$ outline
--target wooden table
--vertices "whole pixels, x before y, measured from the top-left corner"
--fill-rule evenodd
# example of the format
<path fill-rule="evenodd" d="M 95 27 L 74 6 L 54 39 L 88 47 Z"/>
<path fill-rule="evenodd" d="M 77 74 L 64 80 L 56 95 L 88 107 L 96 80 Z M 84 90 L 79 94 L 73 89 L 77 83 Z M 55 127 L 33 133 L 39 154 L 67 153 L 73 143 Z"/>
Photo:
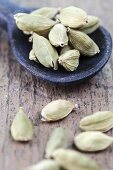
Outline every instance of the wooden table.
<path fill-rule="evenodd" d="M 0 29 L 0 170 L 20 170 L 24 167 L 36 163 L 44 158 L 44 149 L 49 135 L 53 128 L 61 126 L 72 133 L 76 135 L 80 131 L 78 127 L 80 119 L 85 116 L 99 110 L 113 110 L 113 63 L 112 56 L 108 63 L 101 72 L 97 75 L 91 80 L 81 85 L 71 87 L 69 86 L 62 86 L 62 87 L 48 83 L 38 79 L 33 76 L 22 67 L 18 63 L 12 53 L 8 44 L 8 40 L 6 32 Z M 34 0 L 30 1 L 26 0 L 12 0 L 18 4 L 35 7 L 48 6 L 64 7 L 65 6 L 74 5 L 82 8 L 86 10 L 89 14 L 96 15 L 101 19 L 101 24 L 105 26 L 111 33 L 113 36 L 113 1 L 99 0 L 92 1 L 90 0 L 59 0 L 61 1 L 53 0 Z M 79 109 L 71 114 L 65 119 L 59 122 L 53 123 L 42 123 L 40 117 L 40 111 L 47 103 L 51 101 L 59 98 L 71 100 L 74 102 L 79 104 Z M 22 143 L 14 142 L 11 137 L 10 132 L 10 126 L 15 115 L 18 110 L 19 106 L 23 106 L 28 114 L 34 125 L 34 136 L 32 142 L 26 144 Z M 102 168 L 102 170 L 113 170 L 113 145 L 104 151 L 94 154 L 89 154 L 89 156 L 93 157 L 99 164 Z M 113 135 L 113 131 L 111 129 L 108 133 L 109 135 Z"/>

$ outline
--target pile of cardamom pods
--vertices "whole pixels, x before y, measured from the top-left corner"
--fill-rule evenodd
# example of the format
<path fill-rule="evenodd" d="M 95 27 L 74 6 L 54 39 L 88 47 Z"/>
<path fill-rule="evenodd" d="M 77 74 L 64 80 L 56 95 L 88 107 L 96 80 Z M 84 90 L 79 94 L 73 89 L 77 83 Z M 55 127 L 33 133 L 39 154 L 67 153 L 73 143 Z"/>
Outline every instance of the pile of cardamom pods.
<path fill-rule="evenodd" d="M 113 128 L 113 111 L 99 111 L 81 119 L 79 123 L 79 128 L 86 132 L 82 132 L 73 137 L 70 137 L 74 135 L 69 135 L 70 133 L 63 128 L 62 127 L 56 128 L 53 130 L 50 136 L 46 145 L 45 152 L 45 159 L 35 165 L 33 165 L 27 168 L 24 169 L 27 170 L 61 170 L 62 168 L 66 170 L 101 170 L 100 166 L 92 159 L 76 150 L 74 150 L 70 149 L 70 145 L 72 149 L 72 144 L 73 142 L 75 146 L 78 150 L 83 151 L 94 153 L 97 151 L 101 151 L 107 149 L 112 143 L 113 145 L 113 137 L 106 134 L 103 132 L 106 132 Z M 73 109 L 78 108 L 78 105 L 70 101 L 61 99 L 58 99 L 53 101 L 49 103 L 42 109 L 41 113 L 42 119 L 40 120 L 47 122 L 52 122 L 60 120 L 66 117 L 71 113 Z M 32 123 L 25 113 L 23 108 L 21 107 L 20 106 L 19 110 L 14 119 L 11 126 L 11 134 L 14 140 L 17 141 L 28 141 L 32 140 L 33 136 L 33 128 Z"/>
<path fill-rule="evenodd" d="M 25 13 L 18 13 L 14 16 L 16 23 L 17 27 L 21 30 L 26 34 L 30 35 L 29 41 L 33 43 L 32 48 L 29 54 L 29 59 L 42 64 L 44 66 L 48 68 L 52 68 L 57 71 L 59 65 L 63 66 L 67 71 L 73 71 L 77 69 L 79 65 L 79 61 L 80 55 L 87 56 L 91 57 L 100 52 L 98 45 L 87 35 L 95 31 L 99 26 L 99 20 L 97 17 L 89 15 L 83 10 L 79 8 L 72 6 L 61 9 L 46 7 L 36 10 L 30 13 L 31 14 Z"/>
<path fill-rule="evenodd" d="M 45 152 L 45 158 L 47 158 L 43 160 L 37 164 L 31 166 L 26 169 L 29 170 L 61 170 L 62 168 L 66 170 L 101 170 L 100 166 L 92 159 L 76 150 L 69 149 L 72 144 L 72 142 L 68 133 L 64 128 L 60 127 L 58 127 L 53 130 L 50 136 L 46 145 Z M 113 137 L 111 137 L 101 132 L 97 131 L 92 131 L 88 132 L 83 132 L 78 135 L 74 137 L 74 143 L 77 148 L 82 151 L 86 151 L 90 152 L 99 151 L 103 150 L 107 148 L 112 144 L 113 144 Z"/>

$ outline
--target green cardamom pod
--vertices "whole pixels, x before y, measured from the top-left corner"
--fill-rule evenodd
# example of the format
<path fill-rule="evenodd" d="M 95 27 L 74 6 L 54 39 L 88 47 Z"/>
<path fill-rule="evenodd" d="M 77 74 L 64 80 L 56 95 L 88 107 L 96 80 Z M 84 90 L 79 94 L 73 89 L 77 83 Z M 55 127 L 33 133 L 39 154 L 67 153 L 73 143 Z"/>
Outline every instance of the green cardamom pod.
<path fill-rule="evenodd" d="M 42 15 L 51 19 L 53 19 L 59 12 L 59 8 L 45 7 L 38 9 L 33 11 L 33 12 L 30 13 L 33 15 Z"/>
<path fill-rule="evenodd" d="M 36 58 L 34 51 L 32 50 L 34 49 L 32 49 L 29 54 L 29 59 L 34 61 L 38 62 L 37 56 Z"/>
<path fill-rule="evenodd" d="M 68 41 L 67 30 L 65 26 L 61 24 L 56 24 L 50 31 L 49 36 L 49 40 L 52 45 L 56 47 L 60 46 L 63 47 L 68 44 Z"/>
<path fill-rule="evenodd" d="M 15 22 L 16 21 L 17 21 L 18 18 L 24 16 L 28 14 L 26 13 L 18 13 L 14 15 Z M 32 34 L 32 30 L 31 32 L 29 31 L 24 31 L 22 32 L 26 35 L 31 35 Z"/>
<path fill-rule="evenodd" d="M 95 42 L 86 34 L 80 31 L 77 31 L 70 29 L 69 33 L 69 37 L 70 41 L 75 49 L 79 50 L 81 54 L 83 54 L 85 56 L 93 56 L 98 53 L 100 52 L 99 48 Z"/>
<path fill-rule="evenodd" d="M 111 137 L 101 132 L 97 131 L 91 131 L 87 132 L 84 132 L 79 134 L 79 135 L 74 138 L 74 142 L 77 148 L 82 151 L 86 151 L 91 152 L 100 151 L 105 149 L 109 147 L 113 142 L 113 137 Z"/>
<path fill-rule="evenodd" d="M 42 110 L 41 114 L 44 119 L 41 120 L 50 121 L 56 121 L 64 118 L 70 114 L 70 112 L 78 105 L 76 105 L 69 101 L 60 99 L 58 100 L 56 100 L 51 102 L 45 106 Z"/>
<path fill-rule="evenodd" d="M 71 28 L 78 28 L 86 24 L 87 20 L 88 20 L 87 15 L 87 13 L 83 10 L 79 8 L 73 6 L 69 6 L 71 7 L 64 8 L 61 10 L 60 15 L 60 20 L 63 25 L 68 26 Z"/>
<path fill-rule="evenodd" d="M 97 112 L 91 115 L 87 116 L 80 121 L 80 128 L 85 131 L 97 131 L 106 132 L 112 128 L 113 128 L 113 112 L 109 111 L 100 111 L 98 112 Z"/>
<path fill-rule="evenodd" d="M 29 15 L 26 13 L 18 13 L 14 15 L 14 18 L 15 20 L 19 18 L 20 17 L 21 19 L 21 16 Z"/>
<path fill-rule="evenodd" d="M 83 26 L 79 28 L 79 31 L 81 31 L 87 34 L 91 34 L 93 32 L 98 28 L 100 24 L 99 23 L 99 18 L 94 16 L 89 15 L 88 18 L 88 22 Z"/>
<path fill-rule="evenodd" d="M 50 68 L 54 68 L 52 69 L 57 70 L 58 68 L 58 55 L 56 50 L 50 43 L 47 39 L 43 37 L 38 35 L 39 34 L 33 33 L 33 50 L 36 57 L 40 63 L 44 66 Z"/>
<path fill-rule="evenodd" d="M 60 170 L 60 169 L 59 165 L 55 162 L 57 161 L 51 160 L 44 160 L 35 165 L 33 165 L 27 168 L 24 169 L 26 170 Z"/>
<path fill-rule="evenodd" d="M 53 153 L 53 157 L 60 166 L 67 170 L 100 170 L 100 168 L 95 161 L 81 153 L 80 153 L 77 151 L 75 151 L 67 149 L 59 149 L 57 150 Z"/>
<path fill-rule="evenodd" d="M 46 158 L 51 158 L 53 153 L 56 149 L 63 148 L 67 148 L 65 147 L 69 146 L 69 140 L 67 135 L 64 129 L 60 127 L 61 128 L 56 128 L 53 130 L 47 143 L 47 145 L 45 150 Z"/>
<path fill-rule="evenodd" d="M 78 50 L 70 50 L 66 52 L 60 56 L 58 60 L 59 64 L 63 66 L 67 71 L 72 71 L 76 70 L 79 64 L 79 60 L 80 54 Z"/>
<path fill-rule="evenodd" d="M 23 31 L 31 32 L 35 32 L 41 35 L 42 34 L 46 34 L 56 23 L 56 22 L 48 18 L 41 15 L 29 15 L 31 14 L 19 15 L 19 17 L 17 13 L 16 18 L 14 15 L 15 21 L 16 19 L 16 24 L 19 29 Z"/>
<path fill-rule="evenodd" d="M 61 49 L 60 54 L 61 55 L 70 50 L 72 50 L 72 47 L 68 45 L 65 46 Z"/>
<path fill-rule="evenodd" d="M 19 110 L 19 111 L 16 115 L 11 126 L 11 134 L 14 140 L 19 141 L 28 141 L 32 140 L 33 134 L 33 129 L 31 121 L 30 121 L 24 112 L 24 110 L 21 106 Z"/>

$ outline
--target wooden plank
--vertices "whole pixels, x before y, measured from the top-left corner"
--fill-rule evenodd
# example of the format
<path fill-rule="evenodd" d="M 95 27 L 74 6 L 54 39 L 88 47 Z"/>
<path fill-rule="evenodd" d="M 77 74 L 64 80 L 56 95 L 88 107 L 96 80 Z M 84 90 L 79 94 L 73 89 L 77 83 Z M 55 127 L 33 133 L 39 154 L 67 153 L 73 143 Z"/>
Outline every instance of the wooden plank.
<path fill-rule="evenodd" d="M 78 127 L 80 119 L 86 115 L 99 110 L 113 110 L 113 60 L 112 58 L 102 71 L 96 76 L 93 79 L 82 85 L 74 86 L 61 86 L 53 85 L 49 83 L 37 79 L 28 72 L 26 71 L 18 64 L 10 50 L 7 40 L 7 34 L 2 30 L 0 30 L 0 169 L 5 170 L 19 170 L 24 167 L 32 164 L 36 163 L 44 158 L 44 149 L 49 135 L 53 128 L 60 126 L 64 127 L 67 131 L 71 131 L 73 135 L 81 131 Z M 94 1 L 88 0 L 84 2 L 84 0 L 64 0 L 58 1 L 54 0 L 34 0 L 30 1 L 26 0 L 12 0 L 18 4 L 28 6 L 28 7 L 33 6 L 37 7 L 41 6 L 51 6 L 62 7 L 71 5 L 75 5 L 84 9 L 90 14 L 97 15 L 101 20 L 102 25 L 104 25 L 111 33 L 113 36 L 113 22 L 112 17 L 113 5 L 113 1 L 109 0 L 109 4 L 107 0 L 96 0 Z M 42 123 L 40 119 L 40 112 L 44 105 L 53 100 L 58 98 L 67 99 L 79 104 L 79 108 L 71 114 L 65 119 L 61 121 L 54 123 Z M 10 135 L 10 126 L 13 119 L 17 111 L 19 106 L 23 106 L 26 112 L 32 121 L 34 125 L 34 136 L 32 142 L 26 144 L 14 142 Z M 96 160 L 102 168 L 104 170 L 113 170 L 113 145 L 103 152 L 99 152 L 95 154 L 87 154 Z M 113 131 L 112 130 L 108 132 L 109 135 L 113 135 Z"/>

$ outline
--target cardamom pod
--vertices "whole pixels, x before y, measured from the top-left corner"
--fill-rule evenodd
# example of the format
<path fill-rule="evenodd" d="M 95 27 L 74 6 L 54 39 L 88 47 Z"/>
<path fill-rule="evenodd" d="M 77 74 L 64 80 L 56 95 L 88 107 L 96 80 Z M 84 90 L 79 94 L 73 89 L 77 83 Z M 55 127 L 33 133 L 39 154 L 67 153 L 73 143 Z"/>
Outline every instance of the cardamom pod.
<path fill-rule="evenodd" d="M 87 116 L 80 121 L 80 128 L 85 131 L 97 131 L 106 132 L 112 128 L 113 128 L 113 112 L 109 111 L 100 111 L 98 112 L 97 112 L 91 115 Z"/>
<path fill-rule="evenodd" d="M 97 165 L 95 161 L 88 157 L 83 154 L 82 154 L 77 151 L 75 151 L 67 149 L 60 149 L 56 150 L 53 154 L 53 157 L 59 165 L 63 167 L 64 169 L 69 170 L 100 170 L 100 167 Z"/>
<path fill-rule="evenodd" d="M 60 170 L 60 169 L 59 165 L 55 162 L 57 161 L 51 160 L 44 160 L 35 165 L 29 167 L 24 170 Z"/>
<path fill-rule="evenodd" d="M 42 15 L 51 19 L 52 19 L 58 14 L 59 10 L 59 8 L 45 7 L 38 9 L 33 11 L 33 12 L 30 13 L 33 15 Z"/>
<path fill-rule="evenodd" d="M 76 70 L 79 64 L 79 60 L 80 54 L 78 50 L 70 50 L 66 52 L 60 56 L 58 60 L 59 64 L 63 66 L 67 71 L 72 71 Z"/>
<path fill-rule="evenodd" d="M 98 29 L 100 25 L 99 23 L 98 23 L 94 25 L 89 27 L 90 28 L 86 28 L 79 30 L 87 34 L 91 34 L 92 33 Z"/>
<path fill-rule="evenodd" d="M 113 142 L 113 137 L 111 137 L 101 132 L 97 131 L 91 131 L 89 132 L 85 132 L 81 133 L 77 136 L 74 138 L 74 142 L 77 148 L 81 150 L 82 151 L 89 151 L 87 152 L 99 151 L 103 150 L 110 146 Z"/>
<path fill-rule="evenodd" d="M 49 40 L 52 45 L 56 47 L 60 46 L 63 47 L 68 44 L 68 41 L 67 30 L 65 26 L 61 24 L 56 24 L 50 31 L 49 36 Z"/>
<path fill-rule="evenodd" d="M 29 15 L 26 13 L 18 13 L 14 15 L 14 18 L 15 20 L 22 16 Z"/>
<path fill-rule="evenodd" d="M 55 70 L 59 69 L 58 68 L 58 55 L 56 50 L 50 43 L 47 39 L 43 37 L 38 35 L 39 34 L 33 33 L 33 50 L 34 52 L 36 57 L 40 63 L 44 66 L 49 68 L 51 67 Z"/>
<path fill-rule="evenodd" d="M 32 49 L 29 54 L 29 59 L 32 60 L 36 61 L 37 62 L 38 61 L 33 50 L 34 49 Z"/>
<path fill-rule="evenodd" d="M 46 149 L 45 150 L 46 158 L 51 158 L 53 153 L 56 149 L 62 148 L 66 148 L 69 144 L 69 140 L 67 135 L 64 129 L 60 127 L 59 128 L 55 128 L 52 132 L 50 137 L 47 143 Z"/>
<path fill-rule="evenodd" d="M 16 20 L 17 22 L 17 20 L 19 17 L 27 15 L 27 13 L 18 13 L 14 15 L 15 22 Z M 32 30 L 31 32 L 27 31 L 23 31 L 24 34 L 27 35 L 31 35 L 32 34 Z M 16 22 L 16 24 L 17 24 L 17 23 Z"/>
<path fill-rule="evenodd" d="M 60 20 L 63 25 L 68 26 L 71 28 L 78 28 L 86 24 L 87 20 L 88 20 L 87 15 L 87 13 L 83 10 L 79 8 L 73 6 L 69 6 L 71 7 L 64 8 L 61 10 L 60 15 Z"/>
<path fill-rule="evenodd" d="M 88 22 L 83 26 L 79 28 L 79 31 L 81 31 L 87 34 L 91 34 L 93 32 L 98 28 L 100 24 L 99 23 L 99 18 L 94 16 L 89 15 L 88 18 Z"/>
<path fill-rule="evenodd" d="M 35 32 L 41 35 L 42 34 L 46 34 L 51 28 L 52 27 L 56 24 L 56 22 L 48 18 L 41 15 L 29 15 L 31 14 L 19 15 L 19 17 L 17 13 L 16 17 L 14 17 L 16 21 L 16 24 L 19 29 L 23 31 L 31 32 Z"/>
<path fill-rule="evenodd" d="M 98 53 L 100 52 L 99 47 L 97 45 L 89 36 L 82 32 L 81 31 L 77 31 L 70 29 L 69 33 L 69 37 L 70 41 L 75 49 L 79 50 L 81 54 L 83 54 L 85 56 L 93 56 Z"/>
<path fill-rule="evenodd" d="M 65 46 L 61 49 L 60 54 L 61 55 L 70 50 L 72 50 L 71 46 L 67 45 Z"/>
<path fill-rule="evenodd" d="M 45 118 L 45 121 L 55 121 L 65 118 L 75 107 L 75 105 L 71 102 L 66 100 L 58 99 L 60 100 L 56 100 L 51 102 L 45 106 L 42 110 L 41 114 L 44 119 L 41 120 L 44 120 Z"/>
<path fill-rule="evenodd" d="M 24 110 L 21 106 L 19 110 L 19 111 L 16 115 L 11 126 L 11 134 L 14 140 L 19 141 L 28 141 L 32 140 L 33 134 L 33 129 L 31 121 L 30 121 L 24 112 Z"/>

